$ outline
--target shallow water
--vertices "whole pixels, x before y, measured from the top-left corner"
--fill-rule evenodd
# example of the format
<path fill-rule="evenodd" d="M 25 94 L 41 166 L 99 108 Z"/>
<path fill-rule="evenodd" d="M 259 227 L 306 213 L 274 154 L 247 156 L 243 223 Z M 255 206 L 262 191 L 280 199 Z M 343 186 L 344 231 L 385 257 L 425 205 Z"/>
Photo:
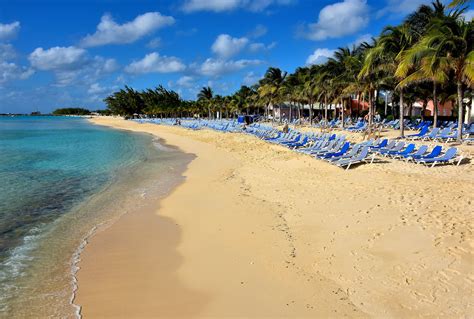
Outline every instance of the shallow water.
<path fill-rule="evenodd" d="M 28 117 L 0 118 L 0 314 L 18 317 L 41 316 L 73 317 L 80 310 L 71 303 L 75 287 L 74 278 L 76 264 L 80 252 L 89 236 L 100 227 L 105 227 L 122 214 L 135 209 L 144 201 L 158 198 L 181 180 L 181 172 L 191 158 L 172 148 L 162 147 L 148 135 L 132 133 L 93 125 L 83 119 L 62 117 Z"/>

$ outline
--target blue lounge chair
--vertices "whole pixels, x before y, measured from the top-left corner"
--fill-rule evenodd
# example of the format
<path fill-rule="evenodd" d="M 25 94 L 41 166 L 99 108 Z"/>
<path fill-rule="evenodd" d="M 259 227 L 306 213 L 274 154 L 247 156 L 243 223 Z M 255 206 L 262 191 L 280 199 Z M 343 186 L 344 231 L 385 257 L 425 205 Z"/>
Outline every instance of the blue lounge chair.
<path fill-rule="evenodd" d="M 400 151 L 404 148 L 405 144 L 405 142 L 401 142 L 397 144 L 393 146 L 395 147 L 389 148 L 384 148 L 380 149 L 377 151 L 376 152 L 383 156 L 390 153 L 391 152 L 395 152 L 395 153 Z"/>
<path fill-rule="evenodd" d="M 439 146 L 435 146 L 431 152 L 427 155 L 417 155 L 415 154 L 408 157 L 407 158 L 407 163 L 409 160 L 413 160 L 413 161 L 417 160 L 422 159 L 434 158 L 440 155 L 442 151 L 442 146 L 437 145 Z"/>
<path fill-rule="evenodd" d="M 350 158 L 354 156 L 359 152 L 362 147 L 367 146 L 362 143 L 360 143 L 355 145 L 354 145 L 350 152 L 347 153 L 339 156 L 334 156 L 330 158 L 327 158 L 325 159 L 331 162 L 334 162 L 344 158 Z"/>
<path fill-rule="evenodd" d="M 440 129 L 438 128 L 433 128 L 429 134 L 422 137 L 421 139 L 424 140 L 435 139 L 438 134 L 438 133 Z"/>
<path fill-rule="evenodd" d="M 429 131 L 429 126 L 423 126 L 420 131 L 416 134 L 408 135 L 404 137 L 407 139 L 415 139 L 424 137 Z"/>
<path fill-rule="evenodd" d="M 343 156 L 349 149 L 351 145 L 351 143 L 350 142 L 346 142 L 339 151 L 332 152 L 328 152 L 324 154 L 318 155 L 316 156 L 319 157 L 321 159 L 330 159 L 328 158 Z"/>
<path fill-rule="evenodd" d="M 428 147 L 427 145 L 421 145 L 416 152 L 406 154 L 400 153 L 392 157 L 395 158 L 400 158 L 400 159 L 404 158 L 408 158 L 413 156 L 417 157 L 422 156 L 427 153 Z"/>
<path fill-rule="evenodd" d="M 411 153 L 415 150 L 415 144 L 409 144 L 405 149 L 401 151 L 397 151 L 393 150 L 392 151 L 388 151 L 385 155 L 394 157 L 399 156 L 407 155 Z"/>
<path fill-rule="evenodd" d="M 337 166 L 342 167 L 346 167 L 347 171 L 351 166 L 352 165 L 364 162 L 367 162 L 367 157 L 369 153 L 369 146 L 368 148 L 367 146 L 362 149 L 360 153 L 350 158 L 347 158 L 341 159 L 337 161 L 331 162 Z M 371 164 L 373 160 L 373 156 L 372 159 Z"/>
<path fill-rule="evenodd" d="M 308 143 L 308 136 L 304 136 L 303 140 L 299 141 L 300 142 L 290 143 L 289 143 L 285 145 L 291 148 L 295 148 L 303 146 Z"/>
<path fill-rule="evenodd" d="M 379 139 L 379 142 L 374 144 L 371 147 L 370 145 L 372 151 L 373 150 L 374 150 L 382 148 L 387 146 L 388 145 L 388 141 L 389 140 L 385 139 L 381 141 Z M 391 141 L 392 147 L 395 143 L 395 141 Z"/>
<path fill-rule="evenodd" d="M 313 156 L 324 153 L 337 150 L 340 148 L 340 145 L 338 144 L 342 143 L 337 141 L 339 140 L 334 140 L 330 141 L 323 147 L 317 150 L 312 151 L 306 154 L 314 155 Z"/>
<path fill-rule="evenodd" d="M 438 164 L 444 164 L 456 161 L 457 151 L 457 149 L 453 147 L 454 148 L 449 148 L 443 155 L 436 157 L 428 158 L 424 158 L 416 160 L 415 161 L 416 163 L 420 163 L 426 165 L 431 165 L 431 167 L 433 167 Z M 462 160 L 462 156 L 461 155 L 458 161 L 457 161 L 457 165 L 459 165 Z"/>

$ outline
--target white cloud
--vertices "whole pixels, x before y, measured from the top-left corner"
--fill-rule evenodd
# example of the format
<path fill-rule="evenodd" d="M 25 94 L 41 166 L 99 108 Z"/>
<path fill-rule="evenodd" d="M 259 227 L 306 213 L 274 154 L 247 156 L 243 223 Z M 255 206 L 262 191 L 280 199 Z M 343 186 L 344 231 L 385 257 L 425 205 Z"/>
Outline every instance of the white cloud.
<path fill-rule="evenodd" d="M 0 86 L 12 80 L 23 80 L 29 78 L 34 72 L 33 68 L 22 67 L 13 62 L 8 61 L 17 57 L 14 47 L 10 44 L 6 44 L 0 43 Z"/>
<path fill-rule="evenodd" d="M 175 83 L 179 86 L 188 88 L 193 87 L 195 79 L 191 76 L 184 76 L 180 78 Z"/>
<path fill-rule="evenodd" d="M 102 101 L 107 95 L 111 94 L 111 93 L 119 88 L 118 86 L 107 86 L 105 87 L 96 82 L 91 84 L 87 90 L 88 98 L 89 101 L 96 102 Z"/>
<path fill-rule="evenodd" d="M 330 38 L 337 38 L 356 33 L 367 26 L 369 22 L 369 7 L 366 0 L 344 0 L 344 1 L 325 6 L 319 13 L 318 22 L 307 25 L 302 32 L 303 36 L 309 39 L 318 41 Z"/>
<path fill-rule="evenodd" d="M 188 12 L 205 11 L 220 12 L 229 11 L 237 9 L 242 8 L 252 11 L 262 11 L 266 9 L 272 5 L 286 5 L 290 4 L 294 2 L 294 0 L 186 0 L 182 7 L 183 11 Z"/>
<path fill-rule="evenodd" d="M 161 38 L 155 38 L 151 39 L 147 44 L 147 47 L 151 49 L 155 49 L 161 46 L 162 44 Z"/>
<path fill-rule="evenodd" d="M 234 38 L 227 34 L 220 34 L 216 39 L 212 46 L 212 51 L 219 56 L 223 58 L 228 58 L 237 54 L 244 49 L 248 42 L 248 39 L 244 37 L 242 38 Z"/>
<path fill-rule="evenodd" d="M 306 63 L 308 65 L 321 64 L 327 61 L 327 59 L 333 56 L 334 52 L 335 51 L 330 49 L 324 48 L 318 48 L 307 58 Z"/>
<path fill-rule="evenodd" d="M 98 56 L 92 57 L 88 55 L 87 51 L 81 48 L 71 46 L 69 47 L 54 47 L 49 49 L 37 48 L 30 54 L 28 58 L 33 68 L 43 71 L 51 71 L 55 74 L 57 82 L 56 84 L 60 86 L 65 86 L 77 82 L 88 82 L 93 81 L 105 75 L 113 72 L 117 70 L 118 66 L 117 62 L 113 59 L 108 59 Z"/>
<path fill-rule="evenodd" d="M 184 3 L 183 8 L 184 12 L 205 11 L 211 11 L 218 12 L 231 10 L 235 9 L 241 5 L 242 0 L 189 0 Z"/>
<path fill-rule="evenodd" d="M 197 72 L 203 75 L 208 76 L 217 77 L 226 74 L 232 73 L 243 69 L 247 67 L 258 65 L 263 62 L 259 60 L 247 60 L 225 61 L 225 60 L 209 58 L 197 67 Z"/>
<path fill-rule="evenodd" d="M 371 43 L 372 41 L 373 35 L 369 33 L 365 34 L 363 34 L 357 37 L 354 42 L 351 43 L 351 45 L 357 46 L 364 42 Z"/>
<path fill-rule="evenodd" d="M 90 94 L 98 94 L 103 93 L 108 90 L 106 89 L 108 88 L 103 87 L 98 83 L 94 83 L 92 84 L 91 84 L 87 92 Z"/>
<path fill-rule="evenodd" d="M 71 46 L 67 47 L 55 47 L 45 50 L 42 48 L 36 48 L 29 56 L 29 61 L 33 67 L 39 70 L 71 70 L 79 68 L 82 64 L 86 62 L 87 58 L 87 53 L 84 49 Z"/>
<path fill-rule="evenodd" d="M 11 44 L 4 44 L 0 43 L 0 61 L 5 61 L 10 59 L 14 59 L 16 57 L 16 53 L 15 50 Z"/>
<path fill-rule="evenodd" d="M 377 19 L 387 14 L 404 15 L 408 14 L 416 10 L 420 5 L 427 4 L 429 5 L 432 2 L 428 0 L 388 0 L 386 6 L 382 9 L 377 12 Z"/>
<path fill-rule="evenodd" d="M 16 63 L 6 62 L 0 62 L 0 85 L 12 80 L 20 79 L 23 80 L 29 78 L 33 73 L 34 75 L 34 70 L 30 68 L 21 67 L 15 64 Z"/>
<path fill-rule="evenodd" d="M 143 37 L 152 33 L 161 28 L 174 24 L 175 20 L 173 17 L 163 15 L 158 12 L 149 12 L 142 15 L 137 16 L 134 20 L 120 25 L 121 24 L 116 23 L 111 16 L 107 14 L 101 17 L 101 21 L 97 27 L 97 31 L 93 35 L 88 35 L 80 41 L 83 47 L 91 47 L 112 44 L 125 44 L 134 42 Z"/>
<path fill-rule="evenodd" d="M 248 86 L 250 86 L 256 83 L 260 80 L 261 77 L 257 76 L 254 72 L 248 72 L 243 79 L 242 84 Z"/>
<path fill-rule="evenodd" d="M 255 29 L 250 32 L 248 36 L 252 38 L 258 38 L 263 36 L 268 33 L 268 28 L 263 25 L 259 24 L 255 27 Z"/>
<path fill-rule="evenodd" d="M 179 58 L 175 57 L 160 56 L 158 52 L 154 52 L 146 55 L 143 59 L 133 62 L 125 68 L 126 72 L 134 74 L 155 73 L 168 73 L 184 71 L 186 67 Z"/>
<path fill-rule="evenodd" d="M 464 12 L 463 16 L 466 21 L 471 21 L 474 17 L 474 10 L 468 10 Z"/>
<path fill-rule="evenodd" d="M 276 46 L 277 42 L 273 42 L 267 45 L 263 43 L 253 43 L 249 45 L 249 50 L 252 52 L 267 51 L 272 49 Z"/>
<path fill-rule="evenodd" d="M 4 24 L 0 23 L 0 40 L 8 40 L 14 38 L 17 34 L 20 29 L 20 22 L 16 21 L 15 22 L 8 24 Z"/>

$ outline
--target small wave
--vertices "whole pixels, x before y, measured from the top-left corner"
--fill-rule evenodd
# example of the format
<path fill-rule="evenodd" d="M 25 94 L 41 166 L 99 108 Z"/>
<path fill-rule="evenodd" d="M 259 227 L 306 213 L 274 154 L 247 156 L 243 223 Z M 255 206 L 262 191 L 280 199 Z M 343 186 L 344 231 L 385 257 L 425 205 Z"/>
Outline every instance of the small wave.
<path fill-rule="evenodd" d="M 169 152 L 173 151 L 173 149 L 164 145 L 160 143 L 161 142 L 157 140 L 153 140 L 153 145 L 154 143 L 155 148 L 161 151 Z"/>
<path fill-rule="evenodd" d="M 78 265 L 80 261 L 80 256 L 83 251 L 87 245 L 89 240 L 104 223 L 95 226 L 86 234 L 81 243 L 74 253 L 71 262 L 71 276 L 72 292 L 70 300 L 70 304 L 74 309 L 74 311 L 76 318 L 81 319 L 82 317 L 81 311 L 82 307 L 75 303 L 76 294 L 78 289 L 78 285 L 77 274 L 80 268 Z"/>
<path fill-rule="evenodd" d="M 7 299 L 12 296 L 12 291 L 18 288 L 13 284 L 17 278 L 23 276 L 24 272 L 28 265 L 33 259 L 30 253 L 36 248 L 39 240 L 42 235 L 44 226 L 36 226 L 30 230 L 28 234 L 23 239 L 22 244 L 14 248 L 6 259 L 0 265 L 0 311 L 6 311 L 7 307 Z"/>

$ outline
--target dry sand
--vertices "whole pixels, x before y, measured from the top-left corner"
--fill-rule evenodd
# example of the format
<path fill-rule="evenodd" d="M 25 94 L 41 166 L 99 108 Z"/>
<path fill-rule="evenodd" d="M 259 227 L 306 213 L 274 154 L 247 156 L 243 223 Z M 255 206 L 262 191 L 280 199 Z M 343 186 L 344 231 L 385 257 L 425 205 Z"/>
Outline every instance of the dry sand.
<path fill-rule="evenodd" d="M 81 305 L 84 318 L 161 318 L 290 317 L 375 317 L 382 318 L 449 317 L 474 317 L 473 200 L 473 164 L 428 168 L 390 160 L 345 171 L 326 163 L 243 134 L 226 134 L 207 130 L 195 131 L 109 118 L 95 118 L 94 123 L 154 134 L 196 156 L 184 173 L 186 180 L 156 206 L 125 215 L 109 228 L 95 235 L 83 253 L 78 276 L 79 289 L 76 302 Z"/>

